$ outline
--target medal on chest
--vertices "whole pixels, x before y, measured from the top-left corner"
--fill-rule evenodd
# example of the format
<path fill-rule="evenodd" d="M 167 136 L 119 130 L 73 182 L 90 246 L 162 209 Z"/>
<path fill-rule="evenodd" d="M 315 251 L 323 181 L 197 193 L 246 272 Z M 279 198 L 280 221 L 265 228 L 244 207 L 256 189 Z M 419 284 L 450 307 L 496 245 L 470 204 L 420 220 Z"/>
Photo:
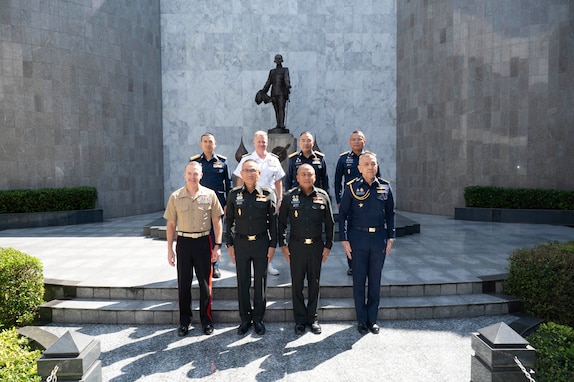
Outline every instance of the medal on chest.
<path fill-rule="evenodd" d="M 206 195 L 199 195 L 197 199 L 197 203 L 201 205 L 209 204 L 209 197 Z"/>
<path fill-rule="evenodd" d="M 366 200 L 369 197 L 370 193 L 370 189 L 365 190 L 362 186 L 353 187 L 351 184 L 350 189 L 351 193 L 356 200 L 362 201 Z M 363 207 L 363 203 L 359 203 L 359 207 L 361 208 Z"/>
<path fill-rule="evenodd" d="M 293 195 L 291 199 L 291 203 L 292 207 L 296 209 L 299 208 L 300 202 L 299 195 Z"/>

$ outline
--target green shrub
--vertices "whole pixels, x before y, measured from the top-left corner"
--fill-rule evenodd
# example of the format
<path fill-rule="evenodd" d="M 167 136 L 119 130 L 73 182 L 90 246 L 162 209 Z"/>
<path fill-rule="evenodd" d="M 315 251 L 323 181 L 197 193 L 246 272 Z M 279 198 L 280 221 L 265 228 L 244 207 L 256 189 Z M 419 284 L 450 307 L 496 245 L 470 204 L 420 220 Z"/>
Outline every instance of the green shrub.
<path fill-rule="evenodd" d="M 12 248 L 0 248 L 0 327 L 23 326 L 33 322 L 38 316 L 39 307 L 43 302 L 43 294 L 44 290 L 43 277 L 43 267 L 41 262 L 35 258 Z"/>
<path fill-rule="evenodd" d="M 534 368 L 537 382 L 569 382 L 574 381 L 574 328 L 549 322 L 541 325 L 537 331 L 528 338 L 529 343 L 536 349 L 536 359 Z"/>
<path fill-rule="evenodd" d="M 551 190 L 539 189 L 509 188 L 486 186 L 470 186 L 465 188 L 464 195 L 466 207 L 491 208 L 526 209 L 574 210 L 574 191 L 568 190 Z"/>
<path fill-rule="evenodd" d="M 94 209 L 97 201 L 97 190 L 93 187 L 75 187 L 73 188 L 51 188 L 31 190 L 0 190 L 0 213 L 23 213 L 38 212 L 61 211 L 77 210 Z"/>
<path fill-rule="evenodd" d="M 539 245 L 530 249 L 517 249 L 512 252 L 509 261 L 509 276 L 506 281 L 505 286 L 506 292 L 521 299 L 525 308 L 528 313 L 546 320 L 574 327 L 574 240 L 563 243 L 553 242 Z"/>
<path fill-rule="evenodd" d="M 24 337 L 19 337 L 14 328 L 0 332 L 0 381 L 9 382 L 18 382 L 41 381 L 41 379 L 38 375 L 36 362 L 41 357 L 41 351 L 37 350 L 32 350 L 29 345 L 29 340 Z"/>

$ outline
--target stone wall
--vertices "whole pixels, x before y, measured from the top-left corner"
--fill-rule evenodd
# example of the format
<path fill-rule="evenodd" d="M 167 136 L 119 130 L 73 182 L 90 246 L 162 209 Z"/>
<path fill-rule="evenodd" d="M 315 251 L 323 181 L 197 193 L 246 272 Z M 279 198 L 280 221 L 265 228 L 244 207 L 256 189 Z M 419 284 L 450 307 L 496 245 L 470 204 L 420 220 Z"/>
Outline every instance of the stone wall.
<path fill-rule="evenodd" d="M 0 150 L 0 189 L 41 188 L 45 187 L 94 186 L 98 191 L 98 208 L 103 208 L 105 217 L 125 216 L 160 210 L 163 206 L 163 171 L 161 101 L 162 96 L 161 75 L 160 0 L 125 1 L 107 0 L 43 1 L 0 1 L 0 123 L 1 127 Z"/>
<path fill-rule="evenodd" d="M 292 89 L 286 124 L 296 139 L 302 131 L 309 130 L 314 134 L 320 149 L 325 153 L 331 184 L 339 154 L 349 148 L 348 141 L 352 130 L 363 130 L 367 137 L 367 148 L 378 154 L 383 176 L 395 182 L 395 142 L 396 0 L 320 0 L 270 1 L 266 0 L 238 1 L 213 1 L 161 0 L 162 54 L 165 199 L 175 189 L 183 185 L 183 166 L 190 156 L 200 151 L 199 136 L 206 131 L 214 132 L 218 143 L 216 151 L 228 157 L 232 171 L 236 166 L 235 153 L 242 138 L 248 151 L 253 151 L 252 141 L 254 131 L 275 128 L 275 118 L 272 104 L 258 105 L 253 101 L 257 91 L 264 86 L 275 55 L 282 54 L 285 66 L 290 70 Z M 290 146 L 289 153 L 298 149 Z"/>
<path fill-rule="evenodd" d="M 398 209 L 432 214 L 453 215 L 455 207 L 464 207 L 463 188 L 470 185 L 560 189 L 574 189 L 574 180 L 570 166 L 574 153 L 574 3 L 569 0 L 512 1 L 490 0 L 480 1 L 443 0 L 439 1 L 399 1 L 397 12 L 397 187 L 400 191 Z"/>

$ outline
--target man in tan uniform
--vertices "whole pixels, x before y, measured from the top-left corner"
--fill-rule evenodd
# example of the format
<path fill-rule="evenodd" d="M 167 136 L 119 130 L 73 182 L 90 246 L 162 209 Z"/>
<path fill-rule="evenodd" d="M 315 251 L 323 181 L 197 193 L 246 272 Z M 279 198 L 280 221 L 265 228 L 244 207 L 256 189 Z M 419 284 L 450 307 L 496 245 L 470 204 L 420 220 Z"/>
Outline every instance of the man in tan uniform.
<path fill-rule="evenodd" d="M 211 314 L 212 263 L 218 260 L 221 254 L 222 226 L 221 218 L 223 210 L 217 196 L 213 190 L 200 185 L 200 180 L 203 174 L 201 165 L 197 162 L 189 162 L 185 168 L 184 177 L 186 181 L 185 186 L 172 193 L 168 201 L 164 216 L 167 220 L 168 262 L 172 267 L 177 265 L 180 324 L 177 335 L 184 336 L 188 334 L 192 314 L 191 305 L 191 288 L 194 268 L 196 273 L 200 290 L 200 318 L 204 334 L 208 335 L 213 333 L 213 320 Z M 211 243 L 210 229 L 213 225 L 215 243 Z M 175 252 L 173 246 L 176 239 L 176 245 Z"/>

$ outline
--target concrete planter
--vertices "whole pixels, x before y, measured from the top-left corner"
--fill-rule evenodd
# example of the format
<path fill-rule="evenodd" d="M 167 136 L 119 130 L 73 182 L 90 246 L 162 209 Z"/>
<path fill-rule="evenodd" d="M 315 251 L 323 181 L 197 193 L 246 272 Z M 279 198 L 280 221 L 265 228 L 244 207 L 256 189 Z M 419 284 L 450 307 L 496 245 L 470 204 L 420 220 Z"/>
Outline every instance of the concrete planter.
<path fill-rule="evenodd" d="M 463 208 L 455 207 L 455 220 L 483 221 L 492 222 L 517 223 L 544 224 L 555 225 L 574 226 L 574 210 L 533 210 L 489 208 Z"/>
<path fill-rule="evenodd" d="M 69 225 L 90 223 L 103 222 L 103 209 L 91 209 L 87 210 L 79 210 L 27 213 L 0 214 L 0 230 L 9 229 L 27 228 L 51 226 Z"/>

